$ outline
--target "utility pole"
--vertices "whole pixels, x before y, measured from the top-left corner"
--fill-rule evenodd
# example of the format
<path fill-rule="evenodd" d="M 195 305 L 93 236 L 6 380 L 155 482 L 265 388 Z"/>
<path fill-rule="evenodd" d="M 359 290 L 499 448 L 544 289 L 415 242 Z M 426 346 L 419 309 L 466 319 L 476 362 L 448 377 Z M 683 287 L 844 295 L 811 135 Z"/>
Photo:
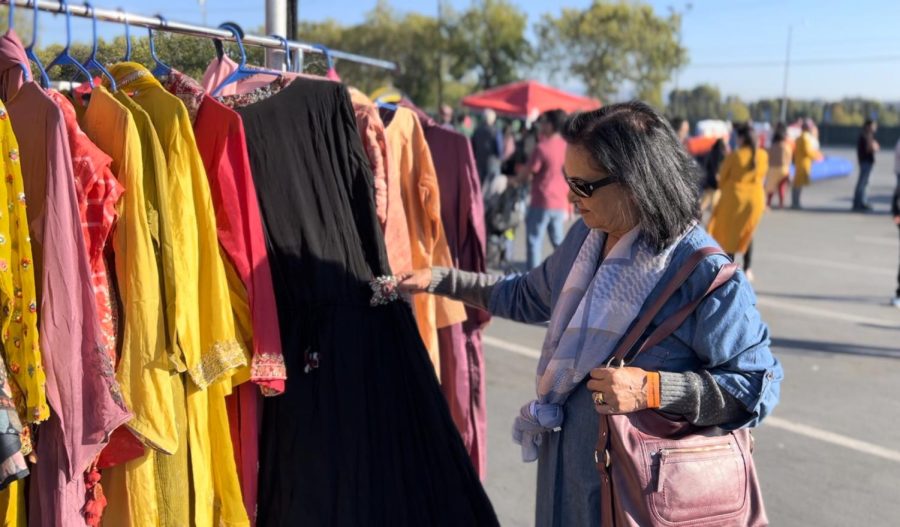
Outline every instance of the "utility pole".
<path fill-rule="evenodd" d="M 205 26 L 207 25 L 207 15 L 206 0 L 198 0 L 199 5 L 201 13 L 202 24 Z"/>
<path fill-rule="evenodd" d="M 286 36 L 288 32 L 288 9 L 287 4 L 288 0 L 266 0 L 266 25 L 265 23 L 266 34 L 273 35 Z M 266 66 L 271 69 L 280 69 L 283 62 L 283 50 L 266 49 Z"/>
<path fill-rule="evenodd" d="M 787 123 L 787 114 L 788 80 L 790 63 L 790 59 L 792 43 L 792 35 L 793 25 L 789 25 L 787 44 L 785 65 L 783 83 L 783 93 L 780 111 L 780 122 Z"/>

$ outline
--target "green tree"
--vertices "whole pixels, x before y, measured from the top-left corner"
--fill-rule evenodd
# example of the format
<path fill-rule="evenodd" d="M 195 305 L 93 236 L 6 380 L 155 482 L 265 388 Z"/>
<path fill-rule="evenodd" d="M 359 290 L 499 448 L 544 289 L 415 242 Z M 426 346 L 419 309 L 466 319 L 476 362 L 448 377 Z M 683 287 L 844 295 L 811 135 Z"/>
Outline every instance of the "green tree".
<path fill-rule="evenodd" d="M 565 73 L 579 78 L 587 87 L 591 95 L 605 99 L 615 96 L 625 86 L 633 86 L 638 96 L 657 106 L 662 104 L 661 87 L 674 71 L 687 62 L 687 50 L 680 45 L 677 36 L 681 21 L 678 13 L 664 18 L 656 15 L 650 5 L 639 2 L 612 2 L 605 0 L 596 0 L 586 9 L 564 8 L 558 17 L 546 14 L 537 25 L 540 61 L 552 73 Z"/>
<path fill-rule="evenodd" d="M 733 96 L 728 96 L 725 100 L 723 107 L 725 114 L 725 118 L 735 122 L 745 122 L 751 119 L 751 114 L 749 108 L 739 97 Z"/>
<path fill-rule="evenodd" d="M 694 122 L 705 119 L 722 119 L 726 117 L 722 104 L 720 91 L 717 87 L 707 84 L 702 84 L 690 89 L 673 90 L 669 96 L 669 112 L 676 116 L 682 117 Z"/>
<path fill-rule="evenodd" d="M 525 37 L 525 31 L 527 24 L 527 14 L 507 0 L 475 0 L 469 9 L 449 25 L 450 41 L 448 47 L 449 55 L 453 57 L 450 69 L 451 74 L 457 79 L 461 79 L 473 72 L 478 78 L 477 87 L 487 88 L 519 80 L 521 67 L 530 65 L 533 58 L 532 46 Z"/>

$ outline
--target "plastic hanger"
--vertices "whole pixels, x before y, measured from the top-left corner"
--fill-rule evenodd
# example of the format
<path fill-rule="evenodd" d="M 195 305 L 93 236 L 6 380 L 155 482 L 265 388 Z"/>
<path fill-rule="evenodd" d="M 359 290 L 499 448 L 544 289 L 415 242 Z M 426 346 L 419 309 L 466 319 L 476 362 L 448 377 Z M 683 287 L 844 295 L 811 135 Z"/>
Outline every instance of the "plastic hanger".
<path fill-rule="evenodd" d="M 156 77 L 163 77 L 168 75 L 172 72 L 172 68 L 160 60 L 156 53 L 155 45 L 153 35 L 153 29 L 148 28 L 149 45 L 151 57 L 155 61 L 155 66 L 151 73 Z M 158 14 L 156 16 L 160 21 L 163 26 L 167 23 L 165 18 Z"/>
<path fill-rule="evenodd" d="M 288 42 L 285 38 L 278 35 L 272 34 L 270 37 L 280 41 L 284 49 L 284 56 L 283 63 L 285 71 L 292 71 L 291 58 L 291 51 Z"/>
<path fill-rule="evenodd" d="M 14 26 L 14 22 L 15 2 L 11 1 L 8 6 L 8 27 L 6 33 L 7 36 L 13 30 Z M 26 82 L 30 81 L 31 75 L 30 68 L 27 63 L 19 63 L 19 64 L 23 71 L 25 83 Z"/>
<path fill-rule="evenodd" d="M 246 52 L 242 42 L 242 38 L 243 32 L 238 25 L 230 22 L 225 22 L 218 27 L 230 31 L 234 37 L 240 52 L 240 62 L 237 69 L 227 76 L 212 92 L 212 96 L 218 96 L 222 89 L 228 85 L 249 77 L 260 74 L 267 74 L 280 77 L 283 72 L 271 70 L 252 68 L 247 67 Z"/>
<path fill-rule="evenodd" d="M 37 66 L 40 76 L 40 85 L 45 89 L 49 88 L 50 82 L 45 68 L 38 58 L 34 51 L 34 47 L 36 42 L 38 31 L 38 14 L 39 10 L 37 4 L 37 0 L 32 0 L 33 11 L 33 25 L 32 42 L 26 49 L 26 55 L 32 63 L 33 63 Z"/>
<path fill-rule="evenodd" d="M 89 2 L 85 1 L 84 6 L 90 14 L 92 21 L 92 33 L 93 39 L 91 52 L 87 60 L 83 64 L 86 70 L 97 70 L 109 80 L 110 91 L 115 92 L 117 88 L 115 80 L 113 76 L 97 59 L 98 42 L 97 39 L 97 24 L 96 15 L 93 7 Z"/>
<path fill-rule="evenodd" d="M 125 35 L 125 54 L 122 59 L 122 62 L 131 62 L 131 57 L 132 47 L 130 37 L 130 27 L 127 13 L 121 8 L 117 9 L 122 13 L 124 21 Z"/>
<path fill-rule="evenodd" d="M 45 68 L 49 70 L 56 66 L 60 66 L 71 65 L 86 78 L 90 86 L 93 87 L 93 80 L 89 71 L 70 54 L 71 38 L 71 14 L 68 6 L 66 0 L 59 0 L 60 8 L 65 13 L 66 19 L 66 42 L 65 46 L 58 56 Z"/>
<path fill-rule="evenodd" d="M 327 70 L 331 71 L 335 69 L 334 65 L 334 61 L 329 48 L 321 44 L 312 44 L 312 47 L 321 51 L 326 61 Z"/>

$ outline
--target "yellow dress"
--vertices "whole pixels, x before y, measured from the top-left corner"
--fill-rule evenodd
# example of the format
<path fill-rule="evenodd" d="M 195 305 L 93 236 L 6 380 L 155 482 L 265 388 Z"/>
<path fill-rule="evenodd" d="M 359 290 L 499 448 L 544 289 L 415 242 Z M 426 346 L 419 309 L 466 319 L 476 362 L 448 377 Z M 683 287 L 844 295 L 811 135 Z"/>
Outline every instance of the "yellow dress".
<path fill-rule="evenodd" d="M 765 177 L 768 170 L 768 153 L 762 149 L 757 149 L 755 159 L 755 167 L 750 169 L 752 150 L 748 147 L 742 147 L 726 156 L 719 173 L 719 187 L 721 194 L 709 224 L 709 231 L 726 253 L 733 254 L 746 252 L 765 209 L 766 204 L 764 186 Z"/>
<path fill-rule="evenodd" d="M 24 187 L 18 153 L 18 147 L 5 106 L 0 102 L 0 159 L 5 175 L 4 184 L 0 184 L 0 203 L 7 203 L 6 210 L 0 209 L 0 288 L 3 306 L 0 310 L 0 321 L 5 367 L 12 373 L 10 385 L 23 426 L 21 437 L 23 454 L 28 455 L 33 451 L 28 424 L 45 420 L 50 415 L 46 399 L 45 375 L 42 366 L 38 338 L 36 310 L 29 309 L 37 297 L 32 265 L 27 268 L 13 264 L 23 258 L 32 259 L 31 246 L 24 203 L 16 197 L 22 195 Z M 24 487 L 21 482 L 14 482 L 0 493 L 0 513 L 4 527 L 25 527 Z"/>
<path fill-rule="evenodd" d="M 813 139 L 810 132 L 803 132 L 797 142 L 793 155 L 793 160 L 795 167 L 795 174 L 793 184 L 796 187 L 803 187 L 809 185 L 811 181 L 811 174 L 813 161 L 817 158 L 819 154 L 813 144 Z"/>
<path fill-rule="evenodd" d="M 93 91 L 90 104 L 82 117 L 82 126 L 92 141 L 112 158 L 112 169 L 118 179 L 127 189 L 119 205 L 119 221 L 113 240 L 116 271 L 123 309 L 121 353 L 117 370 L 117 377 L 127 406 L 135 416 L 127 425 L 147 446 L 172 455 L 178 448 L 179 434 L 175 417 L 175 402 L 171 386 L 171 376 L 165 356 L 163 317 L 161 311 L 160 278 L 149 226 L 147 200 L 144 191 L 144 165 L 141 138 L 136 122 L 127 108 L 101 86 Z M 106 470 L 104 485 L 110 498 L 110 506 L 105 515 L 106 524 L 135 525 L 150 524 L 158 515 L 155 476 L 150 459 L 156 454 L 149 449 L 143 458 Z"/>
<path fill-rule="evenodd" d="M 246 365 L 245 353 L 236 340 L 225 270 L 219 251 L 214 212 L 205 170 L 197 149 L 188 112 L 180 100 L 166 91 L 147 69 L 137 63 L 121 63 L 110 68 L 120 89 L 133 94 L 131 98 L 147 112 L 157 133 L 166 158 L 168 175 L 168 193 L 174 252 L 176 349 L 172 361 L 179 372 L 186 372 L 191 382 L 186 382 L 187 432 L 190 455 L 191 492 L 182 495 L 192 497 L 193 525 L 200 527 L 221 523 L 244 525 L 249 523 L 242 504 L 228 425 L 224 399 L 233 370 Z"/>
<path fill-rule="evenodd" d="M 417 269 L 435 266 L 454 266 L 442 224 L 440 209 L 440 193 L 436 174 L 429 148 L 417 116 L 411 110 L 400 107 L 386 129 L 390 155 L 389 178 L 399 181 L 404 209 L 407 217 L 408 232 L 412 254 L 412 268 Z M 415 295 L 414 308 L 419 331 L 428 351 L 436 372 L 440 379 L 440 365 L 439 346 L 437 330 L 466 320 L 467 316 L 462 303 L 442 297 L 431 295 Z"/>
<path fill-rule="evenodd" d="M 14 382 L 10 383 L 23 423 L 37 423 L 49 418 L 49 408 L 46 397 L 46 379 L 39 346 L 37 319 L 36 288 L 33 265 L 19 264 L 33 261 L 26 211 L 24 188 L 17 143 L 6 108 L 0 102 L 0 156 L 5 178 L 4 184 L 0 185 L 0 203 L 5 204 L 0 211 L 0 289 L 2 293 L 2 310 L 0 314 L 0 328 L 6 363 Z M 23 432 L 23 454 L 31 453 L 30 437 L 26 428 Z"/>

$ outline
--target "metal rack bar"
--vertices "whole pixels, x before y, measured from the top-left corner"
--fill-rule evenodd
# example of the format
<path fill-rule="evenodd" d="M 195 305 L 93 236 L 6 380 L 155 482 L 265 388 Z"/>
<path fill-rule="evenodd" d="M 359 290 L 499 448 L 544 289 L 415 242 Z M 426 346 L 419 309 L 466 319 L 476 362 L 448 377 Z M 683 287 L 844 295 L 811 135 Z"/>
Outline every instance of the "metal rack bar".
<path fill-rule="evenodd" d="M 156 17 L 98 8 L 94 8 L 94 12 L 98 20 L 123 24 L 127 21 L 129 25 L 192 36 L 221 39 L 227 41 L 235 41 L 233 35 L 227 30 L 160 19 Z M 396 63 L 338 50 L 329 50 L 332 57 L 339 59 L 393 71 L 397 69 Z M 32 7 L 34 1 L 40 10 L 55 13 L 64 13 L 59 2 L 48 0 L 0 0 L 0 5 L 7 5 L 13 3 L 18 7 Z M 274 38 L 247 34 L 241 39 L 245 44 L 283 50 L 283 44 Z M 306 43 L 288 40 L 288 46 L 303 53 L 324 53 L 321 49 Z M 89 10 L 83 5 L 75 5 L 69 4 L 69 11 L 72 15 L 84 18 L 90 18 Z"/>

